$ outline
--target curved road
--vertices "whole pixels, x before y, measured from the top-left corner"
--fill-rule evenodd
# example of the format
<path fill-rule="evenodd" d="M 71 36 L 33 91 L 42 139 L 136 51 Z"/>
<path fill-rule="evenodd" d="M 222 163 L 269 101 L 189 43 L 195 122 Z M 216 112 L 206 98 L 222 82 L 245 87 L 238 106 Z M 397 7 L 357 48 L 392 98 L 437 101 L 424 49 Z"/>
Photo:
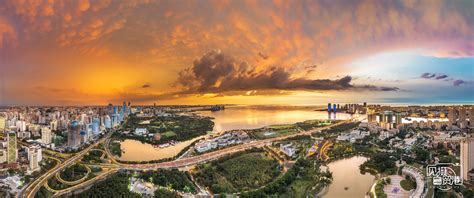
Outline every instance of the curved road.
<path fill-rule="evenodd" d="M 353 120 L 346 120 L 332 125 L 311 130 L 289 135 L 283 136 L 267 139 L 262 140 L 252 141 L 248 143 L 234 146 L 211 152 L 200 155 L 182 158 L 172 161 L 156 163 L 146 164 L 126 164 L 117 162 L 114 160 L 116 164 L 118 164 L 121 169 L 136 170 L 145 170 L 161 168 L 175 168 L 193 165 L 204 162 L 213 160 L 226 155 L 237 152 L 249 149 L 255 147 L 262 147 L 271 143 L 274 142 L 302 135 L 309 135 L 312 133 L 317 132 L 348 122 Z"/>
<path fill-rule="evenodd" d="M 66 167 L 71 165 L 75 163 L 79 160 L 93 148 L 95 147 L 106 140 L 111 136 L 112 132 L 110 132 L 107 134 L 95 143 L 77 153 L 72 157 L 66 160 L 61 164 L 58 166 L 56 166 L 45 173 L 28 185 L 28 187 L 23 191 L 18 194 L 17 197 L 31 198 L 35 196 L 36 192 L 52 177 L 57 173 L 64 169 Z"/>
<path fill-rule="evenodd" d="M 249 149 L 255 147 L 261 147 L 276 141 L 280 141 L 286 139 L 302 135 L 310 135 L 311 133 L 318 132 L 345 123 L 353 121 L 352 119 L 337 123 L 332 125 L 298 133 L 274 138 L 254 141 L 244 144 L 234 146 L 223 149 L 200 155 L 177 159 L 173 161 L 164 162 L 148 164 L 124 164 L 116 161 L 112 155 L 111 157 L 112 163 L 118 164 L 118 169 L 139 170 L 147 170 L 161 168 L 175 168 L 198 164 L 203 162 L 210 161 L 229 154 Z M 28 198 L 34 197 L 37 191 L 52 177 L 57 173 L 66 167 L 75 163 L 79 160 L 92 149 L 101 143 L 109 140 L 110 136 L 114 132 L 110 132 L 96 142 L 65 161 L 60 165 L 55 167 L 47 172 L 31 183 L 24 191 L 19 193 L 17 197 Z M 107 155 L 110 155 L 108 149 L 105 149 Z M 92 183 L 92 179 L 87 181 L 87 183 Z"/>

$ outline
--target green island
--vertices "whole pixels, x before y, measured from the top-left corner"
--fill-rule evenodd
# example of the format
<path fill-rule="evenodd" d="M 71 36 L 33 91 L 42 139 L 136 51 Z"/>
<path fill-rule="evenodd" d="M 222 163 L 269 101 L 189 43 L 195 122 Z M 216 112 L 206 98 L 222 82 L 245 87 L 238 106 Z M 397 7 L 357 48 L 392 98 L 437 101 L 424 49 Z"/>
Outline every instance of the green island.
<path fill-rule="evenodd" d="M 214 194 L 240 192 L 258 188 L 270 182 L 280 174 L 280 166 L 276 160 L 264 153 L 262 149 L 251 149 L 249 150 L 233 154 L 203 165 L 198 165 L 198 170 L 194 175 L 199 183 L 209 188 Z"/>
<path fill-rule="evenodd" d="M 133 139 L 152 144 L 160 144 L 172 141 L 184 141 L 192 139 L 199 136 L 207 134 L 208 131 L 212 131 L 215 123 L 210 119 L 212 118 L 193 115 L 180 115 L 166 116 L 144 117 L 139 117 L 135 115 L 131 115 L 124 125 L 124 131 L 129 131 L 129 134 L 121 133 L 116 135 L 121 139 Z M 133 132 L 138 128 L 146 128 L 150 135 L 138 135 Z"/>

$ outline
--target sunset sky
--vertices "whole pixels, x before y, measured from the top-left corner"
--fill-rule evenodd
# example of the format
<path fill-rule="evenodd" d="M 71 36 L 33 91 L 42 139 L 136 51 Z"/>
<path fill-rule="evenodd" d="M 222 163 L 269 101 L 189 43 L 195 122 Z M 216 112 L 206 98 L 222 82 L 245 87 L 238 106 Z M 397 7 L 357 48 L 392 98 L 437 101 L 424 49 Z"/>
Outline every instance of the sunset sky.
<path fill-rule="evenodd" d="M 312 1 L 220 0 L 216 1 L 104 0 L 1 0 L 0 5 L 0 105 L 78 105 L 118 103 L 128 99 L 134 104 L 203 104 L 225 103 L 242 104 L 323 104 L 329 102 L 360 102 L 408 104 L 461 103 L 474 103 L 474 0 L 440 1 L 436 0 L 376 1 L 336 0 Z"/>

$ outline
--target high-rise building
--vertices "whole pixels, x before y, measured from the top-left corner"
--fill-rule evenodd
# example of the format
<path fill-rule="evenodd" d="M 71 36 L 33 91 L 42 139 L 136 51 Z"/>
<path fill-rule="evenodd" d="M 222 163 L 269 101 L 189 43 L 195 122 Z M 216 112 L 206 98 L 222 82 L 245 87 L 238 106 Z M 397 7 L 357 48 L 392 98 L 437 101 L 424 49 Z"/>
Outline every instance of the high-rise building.
<path fill-rule="evenodd" d="M 473 181 L 474 177 L 474 137 L 468 137 L 463 141 L 461 142 L 460 147 L 461 147 L 460 152 L 461 172 L 461 176 L 463 180 L 469 180 Z"/>
<path fill-rule="evenodd" d="M 462 106 L 459 110 L 459 117 L 458 126 L 461 128 L 466 128 L 467 126 L 467 122 L 466 109 L 463 107 Z"/>
<path fill-rule="evenodd" d="M 108 129 L 112 128 L 112 121 L 110 117 L 111 116 L 106 115 L 104 119 L 104 124 L 106 129 Z"/>
<path fill-rule="evenodd" d="M 331 103 L 328 103 L 328 110 L 329 112 L 332 111 L 332 107 Z"/>
<path fill-rule="evenodd" d="M 81 130 L 81 126 L 78 121 L 75 120 L 71 122 L 69 126 L 68 133 L 67 146 L 71 148 L 75 148 L 79 146 L 81 143 L 81 136 L 80 134 Z"/>
<path fill-rule="evenodd" d="M 56 120 L 54 120 L 50 122 L 50 129 L 54 131 L 57 131 L 58 125 L 58 121 Z"/>
<path fill-rule="evenodd" d="M 16 163 L 18 158 L 17 139 L 17 134 L 14 132 L 9 132 L 7 136 L 7 163 Z"/>
<path fill-rule="evenodd" d="M 398 125 L 402 124 L 402 114 L 400 112 L 396 112 L 395 115 L 396 119 L 395 117 L 395 123 Z"/>
<path fill-rule="evenodd" d="M 41 135 L 42 143 L 45 144 L 51 144 L 52 138 L 51 129 L 47 127 L 43 127 L 41 130 Z"/>
<path fill-rule="evenodd" d="M 37 145 L 29 145 L 31 146 L 27 147 L 28 160 L 31 160 L 30 156 L 35 153 L 36 155 L 37 153 L 37 158 L 38 162 L 41 162 L 42 160 L 42 150 L 41 146 Z"/>
<path fill-rule="evenodd" d="M 94 135 L 98 135 L 100 131 L 100 127 L 99 129 L 100 123 L 100 119 L 98 118 L 93 118 L 92 123 L 92 132 Z"/>
<path fill-rule="evenodd" d="M 448 121 L 449 126 L 451 126 L 455 124 L 456 122 L 456 113 L 454 107 L 449 107 L 448 113 L 448 117 L 449 123 Z"/>

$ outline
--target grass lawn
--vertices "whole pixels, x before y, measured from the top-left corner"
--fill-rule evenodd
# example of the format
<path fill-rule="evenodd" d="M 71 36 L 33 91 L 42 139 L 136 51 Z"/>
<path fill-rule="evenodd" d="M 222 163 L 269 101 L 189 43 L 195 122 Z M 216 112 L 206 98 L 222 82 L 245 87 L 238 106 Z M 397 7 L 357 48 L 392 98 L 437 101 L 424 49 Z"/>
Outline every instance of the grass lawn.
<path fill-rule="evenodd" d="M 315 182 L 314 181 L 300 180 L 296 180 L 289 186 L 289 190 L 284 194 L 280 195 L 280 197 L 289 197 L 287 198 L 294 197 L 307 197 L 308 194 L 312 187 L 315 186 Z"/>
<path fill-rule="evenodd" d="M 268 128 L 277 130 L 282 129 L 286 129 L 291 128 L 296 126 L 293 124 L 282 124 L 280 125 L 271 125 L 266 128 Z"/>
<path fill-rule="evenodd" d="M 404 190 L 409 191 L 416 188 L 416 184 L 415 181 L 411 180 L 404 179 L 406 180 L 402 180 L 400 183 L 401 186 Z"/>
<path fill-rule="evenodd" d="M 265 131 L 266 132 L 257 132 L 256 135 L 259 139 L 273 138 L 276 137 L 287 135 L 293 134 L 299 132 L 296 129 L 292 128 L 282 128 L 282 129 L 269 132 Z M 265 135 L 265 133 L 269 133 L 271 135 Z"/>
<path fill-rule="evenodd" d="M 172 137 L 177 135 L 175 132 L 171 131 L 167 131 L 163 133 L 160 134 L 163 136 L 168 137 Z"/>

